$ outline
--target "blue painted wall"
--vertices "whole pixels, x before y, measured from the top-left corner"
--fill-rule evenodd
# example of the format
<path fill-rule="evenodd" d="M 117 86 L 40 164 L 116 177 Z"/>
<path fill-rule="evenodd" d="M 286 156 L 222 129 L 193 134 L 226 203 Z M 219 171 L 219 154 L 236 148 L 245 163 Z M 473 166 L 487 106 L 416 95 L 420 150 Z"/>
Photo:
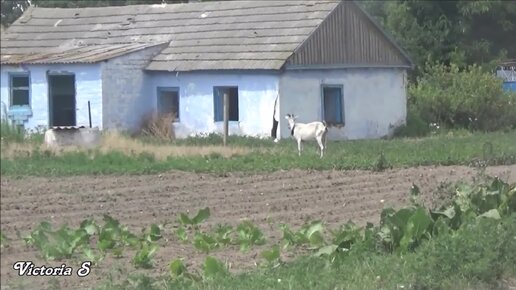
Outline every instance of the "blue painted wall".
<path fill-rule="evenodd" d="M 65 64 L 61 65 L 23 65 L 17 66 L 1 65 L 1 78 L 0 89 L 1 101 L 6 107 L 8 111 L 10 107 L 9 73 L 16 72 L 30 72 L 30 106 L 32 111 L 32 115 L 24 125 L 26 129 L 47 128 L 49 124 L 49 113 L 48 90 L 47 72 L 62 73 L 71 73 L 75 74 L 76 101 L 76 122 L 78 126 L 89 126 L 88 111 L 88 100 L 91 104 L 92 126 L 102 128 L 102 95 L 101 68 L 100 64 Z"/>
<path fill-rule="evenodd" d="M 282 73 L 270 71 L 252 72 L 242 71 L 192 72 L 177 73 L 173 72 L 148 72 L 143 70 L 149 60 L 160 48 L 154 47 L 96 64 L 1 66 L 1 101 L 9 107 L 9 72 L 30 71 L 32 116 L 25 126 L 30 129 L 49 126 L 47 71 L 74 73 L 76 78 L 77 125 L 88 125 L 87 101 L 91 101 L 92 125 L 100 128 L 133 131 L 138 129 L 144 115 L 157 110 L 158 87 L 179 87 L 179 99 L 180 120 L 174 124 L 177 137 L 182 138 L 189 136 L 223 132 L 223 122 L 214 120 L 214 86 L 237 86 L 239 97 L 239 121 L 230 122 L 230 134 L 263 137 L 270 137 L 275 99 L 280 96 L 279 106 L 280 116 L 279 136 L 285 138 L 291 136 L 283 116 L 287 113 L 294 113 L 300 117 L 299 122 L 308 122 L 322 119 L 322 85 L 337 85 L 343 87 L 343 115 L 345 119 L 345 127 L 330 127 L 329 139 L 351 139 L 378 138 L 391 134 L 395 127 L 405 123 L 406 113 L 406 71 L 401 69 L 343 69 L 288 71 Z"/>
<path fill-rule="evenodd" d="M 148 74 L 152 89 L 151 100 L 157 107 L 157 87 L 179 87 L 180 102 L 180 122 L 175 124 L 176 134 L 179 138 L 195 135 L 209 134 L 214 132 L 223 133 L 223 122 L 214 122 L 214 107 L 213 86 L 238 86 L 239 100 L 239 122 L 230 121 L 229 130 L 231 135 L 248 135 L 262 137 L 268 137 L 272 128 L 272 121 L 275 97 L 277 97 L 279 77 L 277 73 L 273 72 L 255 73 L 239 71 L 233 72 L 199 72 L 179 73 L 153 72 Z"/>
<path fill-rule="evenodd" d="M 281 116 L 280 121 L 281 135 L 284 139 L 290 135 L 284 115 L 289 113 L 297 115 L 300 122 L 322 121 L 322 86 L 326 85 L 343 87 L 343 97 L 342 108 L 345 126 L 334 126 L 329 128 L 328 138 L 336 140 L 351 139 L 373 139 L 391 135 L 395 128 L 405 123 L 407 102 L 406 93 L 406 70 L 389 68 L 350 68 L 348 69 L 305 70 L 289 70 L 282 74 L 280 82 L 280 110 Z"/>

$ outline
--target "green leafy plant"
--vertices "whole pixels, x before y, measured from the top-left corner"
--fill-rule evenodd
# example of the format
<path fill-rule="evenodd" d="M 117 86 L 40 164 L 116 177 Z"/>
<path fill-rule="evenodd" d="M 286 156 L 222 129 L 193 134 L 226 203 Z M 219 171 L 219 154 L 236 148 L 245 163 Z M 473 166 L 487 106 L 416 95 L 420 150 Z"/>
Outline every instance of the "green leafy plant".
<path fill-rule="evenodd" d="M 9 240 L 5 234 L 4 236 L 4 233 L 0 231 L 0 248 L 3 248 L 8 247 L 8 242 Z"/>
<path fill-rule="evenodd" d="M 391 208 L 384 209 L 381 215 L 380 228 L 378 234 L 381 241 L 388 251 L 393 251 L 397 249 L 402 251 L 406 251 L 418 245 L 422 238 L 427 236 L 428 230 L 432 227 L 433 222 L 425 208 L 421 207 L 408 207 L 395 211 Z"/>
<path fill-rule="evenodd" d="M 194 236 L 193 244 L 195 248 L 203 252 L 208 253 L 213 250 L 219 247 L 219 244 L 216 239 L 212 236 L 208 234 L 200 232 L 196 232 Z"/>
<path fill-rule="evenodd" d="M 231 244 L 234 242 L 232 236 L 234 232 L 234 230 L 232 226 L 225 224 L 218 224 L 215 226 L 214 233 L 214 238 L 220 246 L 221 245 L 226 246 Z"/>
<path fill-rule="evenodd" d="M 186 226 L 190 226 L 196 229 L 197 229 L 202 222 L 206 220 L 210 217 L 210 210 L 208 207 L 198 211 L 198 213 L 192 218 L 190 218 L 187 214 L 183 213 L 180 213 L 179 216 L 178 220 L 181 225 Z"/>
<path fill-rule="evenodd" d="M 104 225 L 100 228 L 99 233 L 99 237 L 98 241 L 97 246 L 100 250 L 104 252 L 110 249 L 115 257 L 120 257 L 122 254 L 124 246 L 138 247 L 140 241 L 139 238 L 128 230 L 127 226 L 122 226 L 119 221 L 114 219 L 108 215 L 104 215 Z"/>
<path fill-rule="evenodd" d="M 332 244 L 338 246 L 338 248 L 345 250 L 350 250 L 351 246 L 361 239 L 362 239 L 362 235 L 361 228 L 352 222 L 350 221 L 336 230 L 330 230 L 331 234 L 333 238 L 332 240 Z"/>
<path fill-rule="evenodd" d="M 265 266 L 275 268 L 281 265 L 282 263 L 281 259 L 280 258 L 280 249 L 279 245 L 275 245 L 269 250 L 265 250 L 261 252 L 261 256 L 266 260 Z"/>
<path fill-rule="evenodd" d="M 235 243 L 232 237 L 232 235 L 234 232 L 233 228 L 229 225 L 217 224 L 212 232 L 208 233 L 205 233 L 198 230 L 194 234 L 193 244 L 195 248 L 206 253 L 208 253 L 215 249 Z"/>
<path fill-rule="evenodd" d="M 250 246 L 255 245 L 261 245 L 265 244 L 265 238 L 262 231 L 255 225 L 251 221 L 245 220 L 238 225 L 236 229 L 238 235 L 237 242 L 240 246 L 240 250 L 244 252 L 248 250 Z"/>
<path fill-rule="evenodd" d="M 178 227 L 178 228 L 175 232 L 176 236 L 180 241 L 185 242 L 188 240 L 188 235 L 185 228 L 182 225 Z"/>
<path fill-rule="evenodd" d="M 76 230 L 70 229 L 67 225 L 63 225 L 59 230 L 53 231 L 50 223 L 46 222 L 41 222 L 37 228 L 24 238 L 25 242 L 28 246 L 33 246 L 40 251 L 42 258 L 46 260 L 61 260 L 65 258 L 71 258 L 73 254 L 76 250 L 89 244 L 89 235 L 87 231 L 82 228 Z"/>
<path fill-rule="evenodd" d="M 155 243 L 145 240 L 140 243 L 140 244 L 138 249 L 134 256 L 132 261 L 137 268 L 151 268 L 153 267 L 152 260 L 158 248 L 158 247 Z"/>
<path fill-rule="evenodd" d="M 298 246 L 306 244 L 312 249 L 316 249 L 324 245 L 324 239 L 322 234 L 324 227 L 321 221 L 315 221 L 311 222 L 304 225 L 296 232 L 292 232 L 288 226 L 283 224 L 279 226 L 283 233 L 283 248 L 285 249 L 293 245 Z"/>
<path fill-rule="evenodd" d="M 227 266 L 224 263 L 217 259 L 213 257 L 209 256 L 208 255 L 205 259 L 203 266 L 203 271 L 204 269 L 203 275 L 205 279 L 207 278 L 211 278 L 223 276 L 227 276 L 229 273 Z"/>
<path fill-rule="evenodd" d="M 177 259 L 170 262 L 169 267 L 169 274 L 171 278 L 173 281 L 182 282 L 182 284 L 189 284 L 201 281 L 201 277 L 198 275 L 194 273 L 189 272 L 186 266 L 181 259 Z"/>
<path fill-rule="evenodd" d="M 487 178 L 487 180 L 472 185 L 462 184 L 457 187 L 455 196 L 451 204 L 430 212 L 435 220 L 441 220 L 439 225 L 442 229 L 446 224 L 446 226 L 452 229 L 457 229 L 463 224 L 476 218 L 490 218 L 499 219 L 503 216 L 508 216 L 516 211 L 516 184 L 509 184 L 497 178 Z"/>
<path fill-rule="evenodd" d="M 137 246 L 137 251 L 133 258 L 133 262 L 136 267 L 141 268 L 153 268 L 152 259 L 156 253 L 158 246 L 155 242 L 162 238 L 160 227 L 155 224 L 152 224 L 148 233 L 144 232 L 143 236 L 140 241 L 140 242 Z"/>
<path fill-rule="evenodd" d="M 375 171 L 380 172 L 390 168 L 392 168 L 392 166 L 390 165 L 385 157 L 385 156 L 384 152 L 381 152 L 381 153 L 376 161 L 373 166 L 373 171 Z"/>

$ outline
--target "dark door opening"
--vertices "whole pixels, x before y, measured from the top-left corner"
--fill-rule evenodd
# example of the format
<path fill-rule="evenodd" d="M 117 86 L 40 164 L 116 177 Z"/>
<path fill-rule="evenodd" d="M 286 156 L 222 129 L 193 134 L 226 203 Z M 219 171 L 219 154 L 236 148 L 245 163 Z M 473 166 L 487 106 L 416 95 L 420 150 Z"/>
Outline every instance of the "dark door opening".
<path fill-rule="evenodd" d="M 279 96 L 278 96 L 275 101 L 274 105 L 273 114 L 273 126 L 271 132 L 271 137 L 274 138 L 274 142 L 276 142 L 278 141 L 277 136 L 277 132 L 279 121 L 279 106 L 278 102 Z"/>
<path fill-rule="evenodd" d="M 49 94 L 49 126 L 76 126 L 76 112 L 75 79 L 75 75 L 54 75 L 48 74 Z"/>

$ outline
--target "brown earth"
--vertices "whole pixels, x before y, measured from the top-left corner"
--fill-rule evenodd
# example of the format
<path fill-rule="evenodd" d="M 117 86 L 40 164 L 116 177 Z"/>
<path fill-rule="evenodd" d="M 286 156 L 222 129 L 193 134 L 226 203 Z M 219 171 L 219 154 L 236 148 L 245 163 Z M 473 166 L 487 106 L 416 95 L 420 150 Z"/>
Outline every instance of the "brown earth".
<path fill-rule="evenodd" d="M 378 222 L 381 209 L 386 205 L 397 207 L 407 203 L 408 192 L 413 182 L 419 186 L 427 203 L 433 204 L 443 198 L 439 188 L 459 180 L 471 181 L 479 172 L 473 168 L 452 166 L 448 167 L 425 167 L 391 170 L 377 173 L 368 171 L 303 171 L 297 170 L 255 175 L 235 174 L 225 177 L 203 174 L 172 172 L 157 175 L 127 176 L 89 176 L 16 179 L 12 177 L 1 177 L 1 232 L 11 240 L 1 249 L 1 289 L 13 289 L 24 284 L 29 289 L 44 289 L 57 281 L 62 289 L 87 289 L 105 280 L 115 267 L 134 269 L 130 264 L 133 252 L 124 252 L 125 256 L 116 260 L 108 257 L 85 278 L 72 277 L 19 277 L 12 265 L 19 260 L 32 261 L 38 266 L 42 265 L 58 267 L 64 262 L 53 261 L 45 262 L 37 258 L 37 251 L 25 246 L 17 234 L 26 235 L 45 219 L 51 221 L 55 228 L 65 222 L 75 227 L 84 219 L 92 217 L 101 223 L 102 214 L 109 214 L 136 233 L 154 223 L 165 224 L 159 250 L 155 258 L 155 268 L 151 270 L 139 270 L 152 275 L 166 274 L 169 262 L 177 258 L 184 258 L 188 265 L 195 268 L 203 261 L 205 255 L 196 251 L 191 244 L 180 244 L 173 231 L 179 212 L 189 212 L 191 216 L 203 207 L 211 208 L 211 216 L 205 227 L 220 223 L 235 225 L 244 218 L 248 218 L 263 230 L 267 239 L 267 245 L 253 248 L 247 253 L 240 253 L 236 246 L 215 251 L 212 255 L 230 264 L 232 270 L 238 271 L 253 268 L 260 261 L 259 252 L 280 241 L 281 235 L 276 228 L 279 223 L 289 224 L 295 229 L 307 220 L 322 219 L 330 229 L 351 219 L 359 224 Z M 486 172 L 491 175 L 497 175 L 510 182 L 516 182 L 516 165 L 489 167 Z M 79 261 L 64 261 L 76 271 Z M 286 253 L 283 258 L 288 260 L 292 254 Z"/>

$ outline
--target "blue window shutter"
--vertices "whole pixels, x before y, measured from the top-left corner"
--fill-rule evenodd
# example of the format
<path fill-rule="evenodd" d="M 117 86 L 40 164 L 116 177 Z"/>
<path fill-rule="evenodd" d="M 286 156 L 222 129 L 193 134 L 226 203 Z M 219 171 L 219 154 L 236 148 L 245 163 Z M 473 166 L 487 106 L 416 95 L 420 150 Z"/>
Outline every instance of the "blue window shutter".
<path fill-rule="evenodd" d="M 216 122 L 223 121 L 223 97 L 222 90 L 219 88 L 214 88 L 214 121 Z"/>

